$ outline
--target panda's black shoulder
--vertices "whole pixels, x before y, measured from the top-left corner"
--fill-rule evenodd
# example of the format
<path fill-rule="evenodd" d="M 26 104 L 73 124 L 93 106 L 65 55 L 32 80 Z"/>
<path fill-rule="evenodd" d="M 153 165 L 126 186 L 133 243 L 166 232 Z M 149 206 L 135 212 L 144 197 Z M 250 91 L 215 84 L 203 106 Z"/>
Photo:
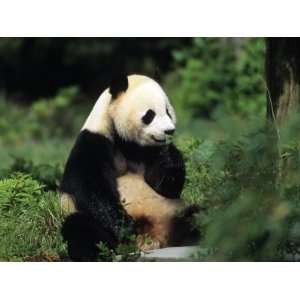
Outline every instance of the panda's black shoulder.
<path fill-rule="evenodd" d="M 76 185 L 77 184 L 86 183 L 90 184 L 103 178 L 100 177 L 106 176 L 108 178 L 115 178 L 115 170 L 113 162 L 114 152 L 114 145 L 108 138 L 103 135 L 91 132 L 87 130 L 82 130 L 78 136 L 67 161 L 61 184 L 61 191 L 72 193 Z"/>
<path fill-rule="evenodd" d="M 102 134 L 94 133 L 86 129 L 82 131 L 81 131 L 77 138 L 73 148 L 70 155 L 78 153 L 83 152 L 93 153 L 98 155 L 99 151 L 107 150 L 106 148 L 110 148 L 112 144 L 110 140 Z"/>

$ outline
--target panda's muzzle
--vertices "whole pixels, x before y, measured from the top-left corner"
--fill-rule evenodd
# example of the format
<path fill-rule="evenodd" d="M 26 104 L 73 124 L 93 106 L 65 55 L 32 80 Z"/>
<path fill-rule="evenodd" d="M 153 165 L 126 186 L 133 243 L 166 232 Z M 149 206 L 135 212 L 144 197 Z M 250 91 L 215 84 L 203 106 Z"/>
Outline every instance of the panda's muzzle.
<path fill-rule="evenodd" d="M 166 142 L 166 138 L 162 139 L 159 139 L 155 138 L 153 135 L 151 136 L 154 141 L 160 143 L 165 143 Z"/>

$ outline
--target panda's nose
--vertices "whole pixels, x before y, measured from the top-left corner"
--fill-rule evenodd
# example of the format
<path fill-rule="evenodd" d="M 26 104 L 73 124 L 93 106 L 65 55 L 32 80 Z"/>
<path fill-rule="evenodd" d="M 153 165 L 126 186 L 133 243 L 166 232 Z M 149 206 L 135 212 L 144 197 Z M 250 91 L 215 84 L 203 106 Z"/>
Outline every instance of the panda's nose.
<path fill-rule="evenodd" d="M 164 133 L 168 135 L 173 135 L 175 131 L 175 129 L 170 129 L 172 130 L 165 130 Z"/>

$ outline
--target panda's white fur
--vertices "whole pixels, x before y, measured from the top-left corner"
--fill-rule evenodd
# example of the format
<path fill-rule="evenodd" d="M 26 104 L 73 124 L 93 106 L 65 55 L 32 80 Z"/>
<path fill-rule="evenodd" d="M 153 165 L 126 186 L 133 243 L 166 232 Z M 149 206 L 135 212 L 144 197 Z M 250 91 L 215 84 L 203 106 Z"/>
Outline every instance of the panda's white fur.
<path fill-rule="evenodd" d="M 100 96 L 96 102 L 93 108 L 85 122 L 81 130 L 82 131 L 86 129 L 91 132 L 104 135 L 105 136 L 111 140 L 112 138 L 112 120 L 109 115 L 108 109 L 111 102 L 111 96 L 107 88 Z"/>
<path fill-rule="evenodd" d="M 81 130 L 85 130 L 103 135 L 113 141 L 113 127 L 117 132 L 124 140 L 132 140 L 141 145 L 159 145 L 167 142 L 167 136 L 164 131 L 175 130 L 176 118 L 174 110 L 161 86 L 151 78 L 140 75 L 132 75 L 128 77 L 128 88 L 125 93 L 121 92 L 116 99 L 112 101 L 112 97 L 108 89 L 103 92 L 97 101 Z M 181 204 L 179 200 L 169 199 L 158 194 L 146 183 L 143 177 L 143 167 L 138 165 L 130 166 L 121 153 L 115 157 L 115 163 L 118 174 L 117 183 L 122 205 L 130 216 L 137 221 L 141 218 L 145 218 L 151 223 L 150 227 L 144 224 L 141 227 L 140 235 L 137 242 L 140 249 L 144 250 L 166 246 L 172 220 Z M 72 197 L 65 193 L 61 196 L 61 204 L 63 209 L 67 214 L 76 211 Z M 144 126 L 141 119 L 150 108 L 156 113 L 155 117 L 149 126 Z M 146 236 L 150 236 L 151 243 L 149 244 Z M 134 173 L 130 172 L 134 169 Z"/>
<path fill-rule="evenodd" d="M 166 131 L 175 129 L 176 119 L 174 110 L 169 101 L 165 93 L 158 83 L 148 77 L 139 75 L 128 76 L 129 86 L 127 91 L 119 96 L 109 107 L 109 114 L 119 135 L 125 140 L 132 140 L 141 145 L 153 145 L 157 144 L 153 137 L 157 140 L 166 140 L 165 130 Z M 144 126 L 141 120 L 149 109 L 152 109 L 156 114 L 154 119 L 149 126 Z M 167 108 L 172 118 L 166 113 Z"/>

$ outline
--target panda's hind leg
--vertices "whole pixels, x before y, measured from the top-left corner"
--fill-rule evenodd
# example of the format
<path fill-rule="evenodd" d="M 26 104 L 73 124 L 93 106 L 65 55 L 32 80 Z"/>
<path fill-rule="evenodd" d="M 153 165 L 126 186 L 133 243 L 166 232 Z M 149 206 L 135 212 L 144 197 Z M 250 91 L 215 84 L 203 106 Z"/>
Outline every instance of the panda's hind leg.
<path fill-rule="evenodd" d="M 99 253 L 99 248 L 98 250 L 97 244 L 100 240 L 107 244 L 109 248 L 115 248 L 117 245 L 117 239 L 113 233 L 109 229 L 102 226 L 89 214 L 85 212 L 75 212 L 66 218 L 62 228 L 62 234 L 65 241 L 67 241 L 68 247 L 68 252 L 71 260 L 76 261 L 95 261 Z"/>

